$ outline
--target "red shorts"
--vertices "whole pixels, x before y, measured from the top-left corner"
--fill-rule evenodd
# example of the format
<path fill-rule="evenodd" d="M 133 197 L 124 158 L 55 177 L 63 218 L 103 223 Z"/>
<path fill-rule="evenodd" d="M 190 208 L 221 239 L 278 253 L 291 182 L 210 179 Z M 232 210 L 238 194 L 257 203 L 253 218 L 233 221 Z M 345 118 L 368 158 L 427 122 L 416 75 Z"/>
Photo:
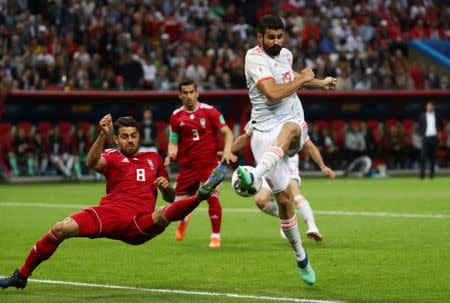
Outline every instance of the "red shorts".
<path fill-rule="evenodd" d="M 152 214 L 148 212 L 140 213 L 134 212 L 124 213 L 123 210 L 106 206 L 97 206 L 81 210 L 70 217 L 77 222 L 79 227 L 79 236 L 93 238 L 106 238 L 120 240 L 129 244 L 136 245 L 142 244 L 162 233 L 166 227 L 157 225 L 153 222 Z"/>
<path fill-rule="evenodd" d="M 198 168 L 188 167 L 180 167 L 179 175 L 176 180 L 176 185 L 175 190 L 177 196 L 186 195 L 192 196 L 196 193 L 198 189 L 200 184 L 206 182 L 210 175 L 213 169 L 217 168 L 217 162 L 212 166 L 207 166 Z"/>

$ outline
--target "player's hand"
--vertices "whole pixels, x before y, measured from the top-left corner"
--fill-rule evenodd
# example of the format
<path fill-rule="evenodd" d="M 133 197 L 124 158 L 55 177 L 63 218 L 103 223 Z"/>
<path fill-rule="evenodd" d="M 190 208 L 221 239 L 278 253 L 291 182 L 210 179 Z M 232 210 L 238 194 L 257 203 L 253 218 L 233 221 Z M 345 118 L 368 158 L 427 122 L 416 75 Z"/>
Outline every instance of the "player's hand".
<path fill-rule="evenodd" d="M 306 68 L 302 70 L 301 70 L 299 74 L 300 77 L 302 78 L 304 82 L 308 82 L 314 79 L 315 77 L 315 75 L 312 69 L 310 68 Z"/>
<path fill-rule="evenodd" d="M 330 179 L 335 179 L 336 175 L 336 173 L 330 168 L 326 166 L 322 167 L 321 170 L 322 172 L 330 177 Z"/>
<path fill-rule="evenodd" d="M 335 90 L 336 88 L 337 79 L 332 77 L 325 77 L 327 78 L 323 79 L 322 90 Z"/>
<path fill-rule="evenodd" d="M 112 118 L 111 114 L 108 114 L 102 118 L 99 123 L 100 128 L 101 127 L 103 135 L 104 135 L 108 136 L 113 126 L 112 122 Z"/>
<path fill-rule="evenodd" d="M 155 179 L 154 184 L 162 191 L 166 192 L 171 189 L 170 183 L 166 178 L 161 176 Z"/>
<path fill-rule="evenodd" d="M 225 162 L 229 165 L 231 161 L 233 163 L 237 161 L 238 157 L 231 152 L 229 151 L 224 151 L 221 159 L 221 163 Z"/>
<path fill-rule="evenodd" d="M 176 156 L 174 155 L 170 155 L 166 156 L 164 163 L 164 166 L 168 166 L 176 161 Z"/>

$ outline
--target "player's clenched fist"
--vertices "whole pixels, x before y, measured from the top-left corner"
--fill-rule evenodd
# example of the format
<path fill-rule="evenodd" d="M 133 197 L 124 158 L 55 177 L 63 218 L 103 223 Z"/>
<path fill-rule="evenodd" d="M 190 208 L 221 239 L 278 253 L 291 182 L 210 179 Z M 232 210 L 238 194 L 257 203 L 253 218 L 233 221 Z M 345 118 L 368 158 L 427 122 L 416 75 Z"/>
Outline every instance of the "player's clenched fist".
<path fill-rule="evenodd" d="M 325 90 L 334 90 L 336 89 L 337 79 L 332 77 L 327 77 L 323 80 L 322 89 Z"/>
<path fill-rule="evenodd" d="M 161 176 L 161 177 L 156 178 L 154 182 L 161 191 L 168 191 L 170 188 L 170 183 L 166 178 Z"/>
<path fill-rule="evenodd" d="M 102 118 L 99 123 L 100 128 L 101 127 L 103 135 L 109 135 L 109 134 L 111 130 L 113 125 L 112 124 L 112 118 L 111 114 L 108 114 Z"/>
<path fill-rule="evenodd" d="M 301 76 L 305 82 L 307 82 L 313 80 L 315 77 L 315 75 L 312 69 L 310 68 L 306 68 L 302 70 L 301 70 L 299 74 L 300 74 L 300 78 Z"/>

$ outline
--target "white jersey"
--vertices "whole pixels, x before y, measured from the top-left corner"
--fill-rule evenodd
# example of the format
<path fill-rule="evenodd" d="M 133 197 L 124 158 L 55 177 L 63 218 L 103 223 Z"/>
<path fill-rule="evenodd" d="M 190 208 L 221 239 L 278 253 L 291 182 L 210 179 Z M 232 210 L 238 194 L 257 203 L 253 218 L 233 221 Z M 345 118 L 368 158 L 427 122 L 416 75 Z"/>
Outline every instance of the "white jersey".
<path fill-rule="evenodd" d="M 285 48 L 282 49 L 279 55 L 273 58 L 266 54 L 260 46 L 256 46 L 247 52 L 245 60 L 245 73 L 247 85 L 249 92 L 249 97 L 252 104 L 252 108 L 251 119 L 253 128 L 259 131 L 266 131 L 271 130 L 274 126 L 286 121 L 293 119 L 299 119 L 304 120 L 304 112 L 299 98 L 295 92 L 281 100 L 270 103 L 264 93 L 256 86 L 259 82 L 268 78 L 273 78 L 277 84 L 288 83 L 294 79 L 294 73 L 292 67 L 293 57 L 291 52 Z"/>

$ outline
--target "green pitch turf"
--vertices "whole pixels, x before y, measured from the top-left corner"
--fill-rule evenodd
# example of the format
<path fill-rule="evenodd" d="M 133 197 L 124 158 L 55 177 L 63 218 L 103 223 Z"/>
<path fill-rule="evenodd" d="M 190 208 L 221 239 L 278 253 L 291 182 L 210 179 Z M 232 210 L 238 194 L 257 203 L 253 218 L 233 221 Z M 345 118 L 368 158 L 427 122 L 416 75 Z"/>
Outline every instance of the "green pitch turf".
<path fill-rule="evenodd" d="M 272 302 L 281 302 L 279 298 L 322 300 L 317 302 L 450 302 L 450 178 L 420 181 L 415 178 L 390 179 L 343 179 L 334 181 L 322 179 L 305 179 L 302 191 L 316 212 L 316 221 L 326 240 L 319 245 L 303 236 L 303 240 L 317 274 L 317 284 L 309 287 L 299 279 L 291 248 L 280 238 L 277 220 L 257 211 L 252 200 L 238 197 L 232 191 L 229 183 L 224 184 L 222 193 L 223 217 L 222 235 L 223 247 L 217 250 L 208 249 L 210 226 L 205 203 L 195 211 L 185 240 L 176 243 L 174 236 L 176 224 L 171 225 L 164 234 L 141 246 L 131 246 L 111 240 L 70 239 L 63 243 L 51 260 L 44 262 L 33 274 L 32 279 L 101 284 L 100 286 L 53 284 L 31 281 L 23 291 L 12 289 L 0 290 L 0 302 Z M 30 248 L 56 222 L 85 206 L 97 204 L 104 191 L 104 184 L 0 185 L 0 275 L 7 275 L 21 265 Z M 225 296 L 211 297 L 210 293 L 246 295 L 255 296 L 250 298 Z M 104 285 L 131 287 L 127 289 L 102 288 Z M 198 294 L 177 293 L 173 290 L 202 292 Z M 301 232 L 304 236 L 305 226 L 301 221 Z"/>

